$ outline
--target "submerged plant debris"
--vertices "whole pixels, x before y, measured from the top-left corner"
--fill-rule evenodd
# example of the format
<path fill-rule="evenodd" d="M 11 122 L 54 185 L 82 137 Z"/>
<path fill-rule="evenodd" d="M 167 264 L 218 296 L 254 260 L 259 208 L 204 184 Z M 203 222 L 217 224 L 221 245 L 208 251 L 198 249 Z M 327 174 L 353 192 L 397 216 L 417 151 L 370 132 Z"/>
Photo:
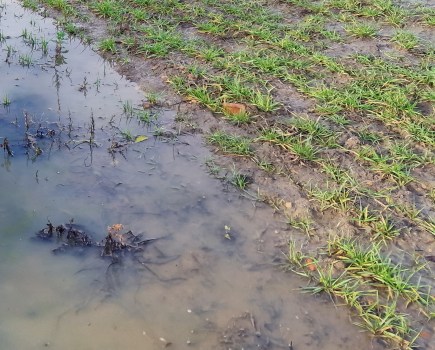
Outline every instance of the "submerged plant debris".
<path fill-rule="evenodd" d="M 77 248 L 95 248 L 99 250 L 102 257 L 110 257 L 114 260 L 119 260 L 123 254 L 130 254 L 133 256 L 138 253 L 142 253 L 144 246 L 156 240 L 156 238 L 150 239 L 142 239 L 141 235 L 135 235 L 130 230 L 126 232 L 122 232 L 123 228 L 123 224 L 115 224 L 108 227 L 108 233 L 102 241 L 96 241 L 78 225 L 71 220 L 69 223 L 55 226 L 50 222 L 47 223 L 46 227 L 37 232 L 36 236 L 41 239 L 47 241 L 55 241 L 59 246 L 52 251 L 58 253 L 72 251 Z"/>

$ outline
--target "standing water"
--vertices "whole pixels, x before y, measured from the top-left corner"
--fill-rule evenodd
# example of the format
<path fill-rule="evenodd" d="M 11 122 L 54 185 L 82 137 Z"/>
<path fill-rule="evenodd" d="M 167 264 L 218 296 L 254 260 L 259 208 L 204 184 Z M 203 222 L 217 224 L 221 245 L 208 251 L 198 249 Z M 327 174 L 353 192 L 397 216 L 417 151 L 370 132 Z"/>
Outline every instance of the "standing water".
<path fill-rule="evenodd" d="M 271 210 L 259 207 L 233 191 L 223 191 L 222 183 L 208 175 L 203 164 L 208 154 L 197 136 L 174 137 L 162 131 L 162 121 L 175 119 L 177 111 L 158 107 L 147 110 L 139 107 L 145 95 L 135 85 L 117 74 L 107 62 L 77 40 L 69 38 L 50 20 L 28 11 L 12 0 L 0 0 L 0 141 L 3 146 L 0 163 L 0 349 L 155 349 L 165 348 L 180 349 L 369 349 L 375 345 L 352 325 L 345 310 L 334 307 L 327 301 L 300 293 L 297 289 L 302 282 L 295 276 L 283 273 L 273 262 L 273 241 L 279 236 L 280 224 L 274 222 Z M 35 234 L 49 222 L 60 224 L 72 219 L 97 241 L 103 240 L 110 225 L 119 224 L 144 238 L 159 238 L 145 247 L 140 260 L 102 258 L 100 249 L 80 248 L 54 252 L 63 242 L 37 240 Z"/>

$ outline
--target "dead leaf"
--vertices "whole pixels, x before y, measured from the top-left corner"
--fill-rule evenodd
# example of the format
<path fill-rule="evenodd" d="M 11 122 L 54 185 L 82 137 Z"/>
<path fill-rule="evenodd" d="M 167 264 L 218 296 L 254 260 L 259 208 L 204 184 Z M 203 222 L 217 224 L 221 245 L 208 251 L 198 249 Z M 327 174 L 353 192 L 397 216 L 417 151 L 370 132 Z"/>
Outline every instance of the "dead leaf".
<path fill-rule="evenodd" d="M 305 262 L 305 266 L 311 271 L 315 271 L 317 268 L 313 260 L 314 259 L 308 258 L 306 258 Z"/>
<path fill-rule="evenodd" d="M 136 143 L 142 142 L 148 139 L 148 137 L 143 135 L 140 135 L 135 138 L 135 143 Z"/>
<path fill-rule="evenodd" d="M 116 233 L 121 231 L 124 227 L 122 224 L 113 224 L 113 225 L 108 227 L 108 232 L 112 234 Z"/>
<path fill-rule="evenodd" d="M 430 332 L 426 330 L 422 330 L 420 333 L 420 337 L 426 340 L 430 340 L 432 338 L 433 334 Z"/>
<path fill-rule="evenodd" d="M 238 103 L 223 103 L 223 108 L 224 112 L 230 115 L 237 115 L 241 114 L 246 113 L 246 107 L 244 104 Z"/>

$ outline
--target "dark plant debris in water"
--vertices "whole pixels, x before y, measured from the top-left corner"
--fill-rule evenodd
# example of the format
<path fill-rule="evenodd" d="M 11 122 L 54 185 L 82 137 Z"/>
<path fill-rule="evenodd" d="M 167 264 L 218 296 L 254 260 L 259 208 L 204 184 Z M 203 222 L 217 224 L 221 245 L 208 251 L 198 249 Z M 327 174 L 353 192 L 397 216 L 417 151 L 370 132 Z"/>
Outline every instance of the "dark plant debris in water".
<path fill-rule="evenodd" d="M 114 284 L 112 275 L 117 273 L 119 269 L 135 273 L 140 271 L 144 271 L 149 273 L 160 282 L 165 283 L 176 283 L 184 280 L 184 278 L 176 276 L 163 276 L 149 265 L 164 265 L 178 259 L 180 256 L 167 256 L 157 247 L 145 251 L 145 247 L 152 243 L 166 237 L 144 239 L 141 234 L 134 234 L 131 230 L 123 232 L 124 228 L 123 224 L 116 224 L 112 225 L 107 228 L 107 234 L 103 240 L 97 241 L 79 225 L 70 220 L 68 224 L 61 224 L 56 226 L 49 221 L 43 229 L 39 230 L 36 234 L 37 239 L 59 244 L 59 246 L 52 250 L 54 254 L 59 255 L 68 253 L 82 256 L 87 251 L 92 251 L 99 252 L 99 256 L 103 259 L 109 259 L 110 263 L 107 267 L 105 275 L 109 290 L 120 287 Z"/>
<path fill-rule="evenodd" d="M 117 224 L 108 227 L 108 235 L 101 241 L 95 241 L 90 234 L 86 233 L 80 226 L 73 223 L 73 219 L 68 223 L 55 226 L 49 221 L 46 227 L 37 232 L 36 236 L 41 239 L 47 241 L 55 241 L 61 245 L 53 250 L 54 253 L 60 253 L 74 250 L 76 248 L 95 248 L 101 251 L 100 255 L 103 257 L 110 257 L 114 260 L 118 260 L 124 253 L 129 253 L 133 255 L 137 253 L 142 253 L 144 246 L 156 240 L 156 238 L 150 239 L 142 239 L 140 235 L 135 235 L 130 230 L 126 232 L 121 232 L 123 225 Z"/>

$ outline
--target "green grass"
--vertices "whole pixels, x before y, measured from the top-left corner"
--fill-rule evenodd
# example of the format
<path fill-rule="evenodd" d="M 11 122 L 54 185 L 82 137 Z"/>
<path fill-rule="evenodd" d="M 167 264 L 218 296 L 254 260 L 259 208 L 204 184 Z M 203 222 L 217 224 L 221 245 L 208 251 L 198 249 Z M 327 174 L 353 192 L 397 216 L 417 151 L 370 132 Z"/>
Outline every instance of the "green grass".
<path fill-rule="evenodd" d="M 266 112 L 272 112 L 278 109 L 280 105 L 280 104 L 275 101 L 270 93 L 271 92 L 264 93 L 258 90 L 252 93 L 250 97 L 250 103 L 255 106 L 261 111 Z"/>
<path fill-rule="evenodd" d="M 11 103 L 11 101 L 8 95 L 7 94 L 3 96 L 2 103 L 4 107 L 6 107 L 10 105 Z"/>
<path fill-rule="evenodd" d="M 43 55 L 47 55 L 48 53 L 48 40 L 44 37 L 40 39 L 40 47 L 43 54 Z"/>
<path fill-rule="evenodd" d="M 216 146 L 224 153 L 242 156 L 248 156 L 252 155 L 251 142 L 248 138 L 230 134 L 225 133 L 221 131 L 217 131 L 207 136 L 207 141 Z"/>
<path fill-rule="evenodd" d="M 410 302 L 417 302 L 426 306 L 434 301 L 429 301 L 427 293 L 428 287 L 412 282 L 414 273 L 407 268 L 398 264 L 394 264 L 391 259 L 382 256 L 379 244 L 371 244 L 368 248 L 364 248 L 352 241 L 338 239 L 330 243 L 329 250 L 330 254 L 347 265 L 347 270 L 358 277 L 372 280 L 374 284 L 384 289 L 388 297 L 392 297 L 395 295 L 400 295 Z"/>
<path fill-rule="evenodd" d="M 138 110 L 140 111 L 134 111 L 134 113 L 138 120 L 143 123 L 147 125 L 149 125 L 157 121 L 158 117 L 156 114 L 150 111 L 144 110 L 146 111 L 142 111 Z"/>
<path fill-rule="evenodd" d="M 117 49 L 116 47 L 116 43 L 114 38 L 105 38 L 100 42 L 98 47 L 101 51 L 106 52 L 113 53 L 111 54 L 116 53 Z"/>
<path fill-rule="evenodd" d="M 247 175 L 237 171 L 236 172 L 235 167 L 232 172 L 232 174 L 230 178 L 230 183 L 242 191 L 247 189 L 248 185 L 252 182 L 252 179 Z"/>
<path fill-rule="evenodd" d="M 134 137 L 130 130 L 124 130 L 126 131 L 121 131 L 121 134 L 124 139 L 129 142 L 132 142 L 134 139 Z"/>
<path fill-rule="evenodd" d="M 384 217 L 382 216 L 376 220 L 373 224 L 374 234 L 374 239 L 378 239 L 380 238 L 384 240 L 390 240 L 398 236 L 400 233 L 399 229 L 394 225 L 388 217 Z"/>
<path fill-rule="evenodd" d="M 225 119 L 226 119 L 231 123 L 237 125 L 245 124 L 249 123 L 251 119 L 249 113 L 247 112 L 246 111 L 233 114 L 234 113 L 226 113 L 224 110 Z"/>
<path fill-rule="evenodd" d="M 297 218 L 287 217 L 287 224 L 292 227 L 300 230 L 304 232 L 309 236 L 312 230 L 313 231 L 314 229 L 314 223 L 312 219 L 305 217 Z"/>
<path fill-rule="evenodd" d="M 378 29 L 374 26 L 368 23 L 353 22 L 345 26 L 345 30 L 351 35 L 360 38 L 370 38 L 375 37 L 378 31 Z"/>
<path fill-rule="evenodd" d="M 38 2 L 34 0 L 23 0 L 23 6 L 26 8 L 30 9 L 34 11 L 37 11 L 38 7 Z"/>
<path fill-rule="evenodd" d="M 326 188 L 322 188 L 315 186 L 312 187 L 307 190 L 309 196 L 310 196 L 318 202 L 321 210 L 324 211 L 328 209 L 342 210 L 345 211 L 349 209 L 353 203 L 353 199 L 349 189 L 346 186 L 342 185 L 339 187 L 333 187 L 328 184 L 327 183 Z"/>
<path fill-rule="evenodd" d="M 409 325 L 409 316 L 400 311 L 398 304 L 401 298 L 405 298 L 408 303 L 418 303 L 425 308 L 433 306 L 434 299 L 430 295 L 428 287 L 414 283 L 413 278 L 415 272 L 411 271 L 383 256 L 378 245 L 374 244 L 364 248 L 354 241 L 340 238 L 336 238 L 329 241 L 328 254 L 331 260 L 327 266 L 322 265 L 316 259 L 308 257 L 300 250 L 296 249 L 294 242 L 290 241 L 287 257 L 289 269 L 303 276 L 310 276 L 314 283 L 302 290 L 313 293 L 328 293 L 333 301 L 343 301 L 353 309 L 357 319 L 353 322 L 375 336 L 385 339 L 392 347 L 397 346 L 406 349 L 410 349 L 417 339 L 418 333 Z M 336 267 L 338 262 L 344 265 L 337 271 Z"/>
<path fill-rule="evenodd" d="M 413 33 L 402 30 L 398 31 L 397 31 L 391 39 L 394 43 L 395 43 L 400 47 L 409 50 L 414 48 L 418 46 L 419 41 L 417 36 Z"/>
<path fill-rule="evenodd" d="M 132 117 L 134 113 L 134 108 L 131 102 L 132 101 L 127 100 L 125 101 L 123 101 L 122 104 L 124 114 L 128 117 Z"/>
<path fill-rule="evenodd" d="M 33 60 L 31 56 L 27 54 L 22 54 L 24 55 L 19 55 L 18 60 L 19 64 L 26 67 L 31 67 L 29 66 L 33 65 Z"/>

